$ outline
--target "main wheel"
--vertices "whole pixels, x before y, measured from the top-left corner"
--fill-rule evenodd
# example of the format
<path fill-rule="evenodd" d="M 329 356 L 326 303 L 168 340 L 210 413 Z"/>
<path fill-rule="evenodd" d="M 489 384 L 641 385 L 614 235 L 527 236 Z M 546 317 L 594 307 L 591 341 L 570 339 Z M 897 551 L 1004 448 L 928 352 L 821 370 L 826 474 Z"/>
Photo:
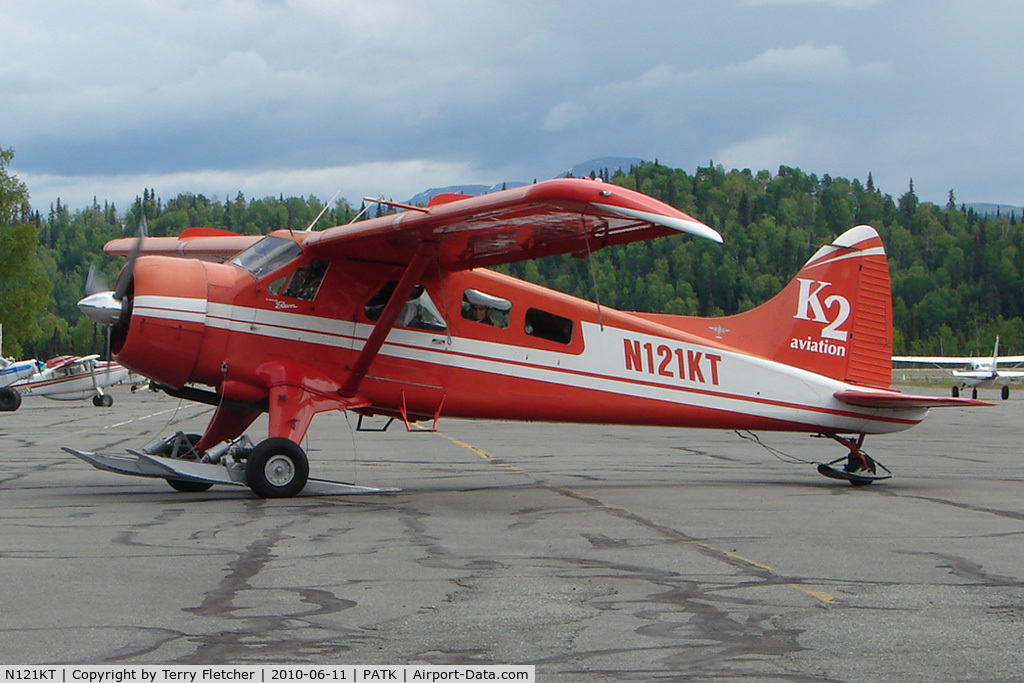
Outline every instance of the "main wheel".
<path fill-rule="evenodd" d="M 113 402 L 113 397 L 109 394 L 97 394 L 93 396 L 92 401 L 95 407 L 108 407 L 112 406 Z"/>
<path fill-rule="evenodd" d="M 4 387 L 0 389 L 0 412 L 11 412 L 16 410 L 20 407 L 22 400 L 21 394 L 15 390 L 8 387 Z"/>
<path fill-rule="evenodd" d="M 308 460 L 302 448 L 291 440 L 281 437 L 271 437 L 257 444 L 248 455 L 246 466 L 246 479 L 251 490 L 259 496 L 265 498 L 280 498 L 296 496 L 304 487 L 308 478 Z"/>
<path fill-rule="evenodd" d="M 205 491 L 212 487 L 212 482 L 181 479 L 167 479 L 168 484 L 177 491 L 188 493 Z M 188 460 L 196 460 L 198 454 L 192 451 L 201 438 L 202 435 L 191 433 L 184 435 L 189 447 L 183 449 L 180 445 L 177 458 Z M 162 457 L 172 457 L 174 448 L 173 443 L 165 443 L 153 454 Z"/>
<path fill-rule="evenodd" d="M 1004 385 L 1001 390 L 1001 396 L 1002 400 L 1007 400 L 1009 397 L 1010 390 L 1008 385 Z"/>

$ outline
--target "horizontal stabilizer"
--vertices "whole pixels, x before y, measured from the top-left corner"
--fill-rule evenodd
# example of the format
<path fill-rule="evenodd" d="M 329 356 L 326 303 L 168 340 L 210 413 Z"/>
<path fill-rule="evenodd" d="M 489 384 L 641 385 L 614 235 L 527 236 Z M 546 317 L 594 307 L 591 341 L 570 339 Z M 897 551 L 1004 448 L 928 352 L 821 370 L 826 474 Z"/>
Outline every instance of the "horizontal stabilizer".
<path fill-rule="evenodd" d="M 938 396 L 909 395 L 896 392 L 851 391 L 838 391 L 834 395 L 836 399 L 848 404 L 861 407 L 876 408 L 916 410 L 943 407 L 993 406 L 994 404 L 976 399 Z"/>

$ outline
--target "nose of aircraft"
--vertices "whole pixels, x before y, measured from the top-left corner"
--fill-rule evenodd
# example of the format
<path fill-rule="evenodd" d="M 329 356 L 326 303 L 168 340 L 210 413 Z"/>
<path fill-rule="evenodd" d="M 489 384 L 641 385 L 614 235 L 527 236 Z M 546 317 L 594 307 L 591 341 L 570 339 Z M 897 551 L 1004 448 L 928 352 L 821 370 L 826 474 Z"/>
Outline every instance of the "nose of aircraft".
<path fill-rule="evenodd" d="M 78 308 L 93 321 L 105 326 L 112 326 L 117 324 L 122 312 L 122 301 L 115 298 L 113 291 L 102 291 L 87 296 L 78 302 Z"/>

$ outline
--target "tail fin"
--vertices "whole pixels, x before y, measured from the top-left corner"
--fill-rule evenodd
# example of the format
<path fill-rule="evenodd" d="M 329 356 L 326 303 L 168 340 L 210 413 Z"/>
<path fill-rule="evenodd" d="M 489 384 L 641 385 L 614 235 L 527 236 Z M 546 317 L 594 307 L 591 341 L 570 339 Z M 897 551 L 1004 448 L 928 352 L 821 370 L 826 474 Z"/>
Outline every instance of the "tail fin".
<path fill-rule="evenodd" d="M 658 322 L 724 343 L 750 353 L 848 382 L 874 387 L 888 387 L 891 383 L 892 312 L 888 265 L 880 236 L 871 226 L 863 225 L 850 229 L 813 255 L 780 293 L 759 307 L 740 314 L 721 318 L 686 318 L 671 316 L 645 316 Z"/>
<path fill-rule="evenodd" d="M 998 371 L 999 359 L 999 336 L 997 335 L 995 339 L 994 352 L 993 350 L 992 366 L 993 372 Z"/>

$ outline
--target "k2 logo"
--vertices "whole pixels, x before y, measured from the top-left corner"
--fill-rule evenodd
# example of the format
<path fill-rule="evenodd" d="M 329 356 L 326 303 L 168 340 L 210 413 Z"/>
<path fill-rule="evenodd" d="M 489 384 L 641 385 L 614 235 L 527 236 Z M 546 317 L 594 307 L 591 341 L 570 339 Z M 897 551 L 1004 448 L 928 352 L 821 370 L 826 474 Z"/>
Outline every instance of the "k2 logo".
<path fill-rule="evenodd" d="M 846 342 L 848 338 L 848 332 L 839 328 L 847 321 L 851 312 L 851 306 L 849 300 L 843 296 L 836 294 L 828 296 L 822 301 L 819 297 L 826 288 L 831 286 L 831 283 L 799 278 L 799 295 L 797 308 L 796 319 L 807 320 L 827 324 L 820 334 L 822 338 Z M 834 307 L 838 307 L 834 316 L 830 318 L 829 314 Z"/>

